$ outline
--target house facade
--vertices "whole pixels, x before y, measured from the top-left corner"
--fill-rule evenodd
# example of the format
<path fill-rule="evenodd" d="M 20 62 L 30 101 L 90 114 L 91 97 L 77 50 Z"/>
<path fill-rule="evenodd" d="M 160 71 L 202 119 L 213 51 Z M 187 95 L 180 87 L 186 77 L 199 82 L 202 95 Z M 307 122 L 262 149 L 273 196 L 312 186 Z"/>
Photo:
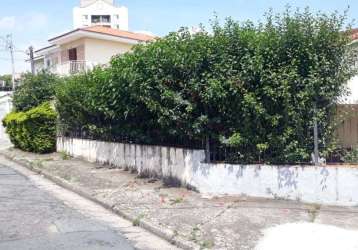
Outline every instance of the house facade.
<path fill-rule="evenodd" d="M 150 41 L 155 38 L 150 35 L 133 32 L 128 31 L 128 9 L 125 7 L 117 7 L 113 0 L 80 0 L 80 7 L 75 7 L 73 11 L 73 23 L 74 29 L 66 33 L 54 37 L 49 40 L 49 45 L 36 51 L 35 52 L 34 62 L 36 71 L 47 70 L 53 73 L 61 75 L 67 75 L 92 69 L 95 65 L 104 65 L 108 63 L 113 56 L 125 53 L 131 50 L 134 45 Z"/>
<path fill-rule="evenodd" d="M 128 31 L 128 9 L 123 6 L 116 6 L 113 0 L 80 0 L 80 6 L 73 9 L 73 28 L 75 29 L 92 26 L 99 25 L 121 30 Z"/>
<path fill-rule="evenodd" d="M 104 65 L 108 63 L 113 56 L 125 53 L 131 50 L 134 45 L 151 41 L 155 38 L 149 35 L 120 30 L 102 26 L 93 26 L 89 27 L 79 28 L 52 38 L 49 40 L 50 46 L 35 51 L 35 71 L 47 70 L 53 73 L 61 75 L 67 75 L 89 70 L 98 65 Z"/>

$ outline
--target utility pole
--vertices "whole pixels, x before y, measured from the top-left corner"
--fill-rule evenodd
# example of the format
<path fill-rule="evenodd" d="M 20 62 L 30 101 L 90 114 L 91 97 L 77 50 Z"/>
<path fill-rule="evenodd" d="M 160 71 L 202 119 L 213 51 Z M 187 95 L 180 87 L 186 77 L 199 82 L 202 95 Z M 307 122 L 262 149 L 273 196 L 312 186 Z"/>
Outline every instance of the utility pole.
<path fill-rule="evenodd" d="M 12 37 L 12 35 L 10 34 L 6 36 L 6 46 L 7 48 L 10 52 L 12 68 L 12 87 L 14 91 L 15 89 L 15 68 L 14 51 L 14 47 Z"/>
<path fill-rule="evenodd" d="M 317 167 L 319 164 L 319 154 L 318 137 L 318 130 L 317 113 L 317 107 L 315 102 L 314 104 L 314 163 Z"/>
<path fill-rule="evenodd" d="M 32 74 L 35 74 L 35 70 L 34 57 L 34 51 L 33 46 L 30 46 L 29 49 L 29 54 L 31 66 L 31 70 Z"/>

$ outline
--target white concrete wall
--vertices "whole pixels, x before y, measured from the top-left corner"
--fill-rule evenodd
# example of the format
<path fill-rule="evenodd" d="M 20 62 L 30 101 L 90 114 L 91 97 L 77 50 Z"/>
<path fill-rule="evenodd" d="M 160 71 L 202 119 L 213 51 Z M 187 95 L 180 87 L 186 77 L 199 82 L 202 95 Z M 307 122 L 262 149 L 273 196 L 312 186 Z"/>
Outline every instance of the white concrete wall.
<path fill-rule="evenodd" d="M 192 175 L 191 171 L 195 168 L 194 164 L 203 160 L 205 156 L 204 151 L 198 150 L 188 150 L 179 148 L 152 146 L 138 145 L 133 144 L 113 143 L 79 139 L 65 138 L 59 137 L 57 140 L 57 152 L 65 152 L 74 157 L 79 157 L 91 162 L 96 162 L 113 166 L 137 170 L 139 175 L 146 176 L 154 176 L 162 178 L 174 178 L 179 181 L 184 185 L 190 184 L 189 181 Z"/>
<path fill-rule="evenodd" d="M 358 205 L 358 168 L 352 168 L 343 166 L 329 167 L 299 166 L 238 165 L 218 164 L 199 164 L 199 168 L 192 173 L 191 185 L 197 187 L 199 191 L 206 193 L 218 195 L 245 195 L 254 197 L 271 198 L 276 198 L 331 205 L 355 206 Z"/>
<path fill-rule="evenodd" d="M 91 15 L 111 15 L 111 21 L 110 26 L 115 29 L 118 29 L 128 31 L 128 9 L 125 7 L 118 7 L 111 4 L 107 1 L 103 1 L 99 0 L 100 1 L 93 1 L 94 3 L 84 7 L 75 7 L 73 10 L 73 25 L 74 29 L 88 26 L 92 26 L 91 19 Z M 85 19 L 84 16 L 87 16 L 88 19 Z M 102 23 L 106 25 L 108 24 Z"/>
<path fill-rule="evenodd" d="M 295 200 L 311 203 L 334 205 L 358 206 L 358 168 L 352 168 L 343 166 L 329 167 L 299 166 L 236 165 L 224 164 L 204 164 L 205 154 L 203 150 L 190 150 L 175 148 L 114 143 L 68 138 L 58 138 L 57 151 L 64 151 L 75 157 L 81 157 L 91 162 L 98 162 L 104 164 L 108 164 L 119 167 L 128 167 L 138 170 L 139 174 L 150 175 L 166 178 L 171 177 L 178 180 L 184 185 L 194 187 L 203 194 L 220 195 L 245 195 L 254 197 Z"/>
<path fill-rule="evenodd" d="M 12 106 L 11 98 L 10 96 L 11 92 L 0 92 L 0 144 L 8 143 L 9 141 L 9 139 L 5 131 L 5 129 L 2 125 L 2 121 L 5 116 L 10 112 L 11 112 Z M 1 144 L 0 147 L 2 146 Z"/>

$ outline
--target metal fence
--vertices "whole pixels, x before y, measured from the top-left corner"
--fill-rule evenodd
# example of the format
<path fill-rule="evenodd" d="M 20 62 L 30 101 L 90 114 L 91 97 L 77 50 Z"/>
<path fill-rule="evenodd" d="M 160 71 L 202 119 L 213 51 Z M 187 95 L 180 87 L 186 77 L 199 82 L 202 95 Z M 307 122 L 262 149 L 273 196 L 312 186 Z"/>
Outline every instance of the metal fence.
<path fill-rule="evenodd" d="M 0 92 L 9 92 L 13 90 L 14 89 L 10 86 L 0 86 Z"/>
<path fill-rule="evenodd" d="M 225 145 L 216 140 L 208 139 L 197 140 L 185 138 L 172 137 L 149 134 L 141 138 L 125 135 L 114 135 L 111 133 L 107 133 L 93 135 L 88 131 L 82 129 L 78 129 L 62 135 L 70 137 L 94 140 L 132 144 L 139 144 L 152 145 L 193 149 L 201 149 L 206 151 L 206 160 L 209 162 L 237 164 L 261 164 L 265 163 L 278 164 L 313 164 L 314 160 L 314 150 L 313 143 L 307 151 L 313 154 L 304 161 L 281 162 L 279 161 L 271 162 L 268 158 L 275 158 L 279 159 L 278 155 L 284 153 L 274 149 L 268 149 L 272 151 L 257 153 L 252 147 L 252 145 L 247 145 L 247 148 L 236 148 Z M 358 146 L 358 104 L 356 105 L 341 105 L 337 106 L 336 129 L 335 135 L 338 143 L 338 148 L 321 159 L 320 162 L 335 163 L 342 163 L 345 154 Z M 247 152 L 252 153 L 249 156 Z M 269 155 L 271 157 L 265 157 Z"/>
<path fill-rule="evenodd" d="M 337 115 L 336 120 L 336 136 L 338 144 L 345 148 L 352 148 L 357 147 L 358 143 L 358 104 L 344 104 L 338 105 L 336 111 Z"/>

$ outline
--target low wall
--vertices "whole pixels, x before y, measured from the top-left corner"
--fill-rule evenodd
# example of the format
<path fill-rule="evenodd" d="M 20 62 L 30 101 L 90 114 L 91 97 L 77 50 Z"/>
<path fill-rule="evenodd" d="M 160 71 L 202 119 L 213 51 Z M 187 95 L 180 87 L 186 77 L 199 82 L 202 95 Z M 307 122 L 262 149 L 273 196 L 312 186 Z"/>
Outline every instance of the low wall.
<path fill-rule="evenodd" d="M 201 150 L 191 150 L 179 148 L 142 145 L 104 142 L 89 140 L 58 137 L 57 142 L 57 151 L 63 151 L 74 157 L 80 157 L 90 162 L 96 162 L 113 166 L 131 169 L 135 169 L 139 175 L 146 177 L 155 176 L 173 182 L 179 182 L 183 185 L 189 185 L 192 174 L 192 170 L 199 168 L 194 164 L 198 164 L 205 159 L 205 152 Z"/>
<path fill-rule="evenodd" d="M 0 141 L 1 143 L 8 142 L 9 142 L 8 136 L 7 135 L 5 131 L 5 129 L 2 125 L 2 119 L 11 111 L 12 107 L 11 96 L 11 92 L 0 92 Z"/>
<path fill-rule="evenodd" d="M 204 150 L 191 150 L 176 148 L 140 145 L 104 142 L 60 137 L 57 143 L 58 151 L 63 151 L 75 157 L 80 157 L 91 162 L 97 162 L 103 164 L 107 164 L 118 167 L 125 167 L 137 170 L 140 175 L 147 176 L 156 176 L 168 180 L 177 181 L 184 185 L 188 185 L 195 188 L 201 193 L 215 195 L 245 195 L 255 197 L 296 200 L 305 202 L 334 205 L 358 206 L 358 168 L 351 168 L 342 166 L 330 167 L 300 166 L 286 166 L 211 164 L 204 163 L 205 155 Z"/>

